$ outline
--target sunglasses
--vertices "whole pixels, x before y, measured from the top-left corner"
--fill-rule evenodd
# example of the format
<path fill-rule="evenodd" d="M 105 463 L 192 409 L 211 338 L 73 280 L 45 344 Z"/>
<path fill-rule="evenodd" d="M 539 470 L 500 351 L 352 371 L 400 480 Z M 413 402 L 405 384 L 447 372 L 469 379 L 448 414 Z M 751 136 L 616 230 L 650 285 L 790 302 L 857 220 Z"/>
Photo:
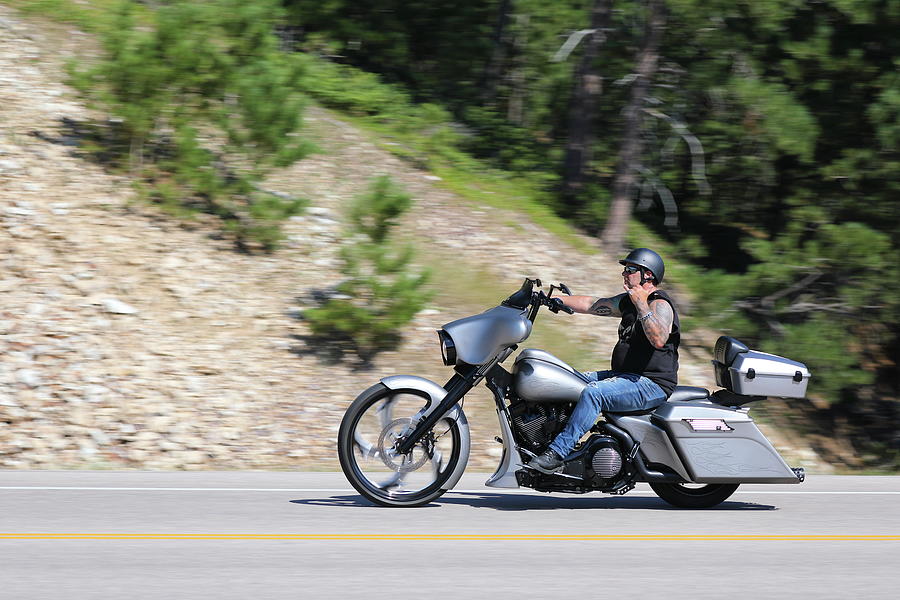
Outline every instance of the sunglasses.
<path fill-rule="evenodd" d="M 624 274 L 625 273 L 632 274 L 640 271 L 641 269 L 640 267 L 631 265 L 626 265 L 623 269 Z"/>

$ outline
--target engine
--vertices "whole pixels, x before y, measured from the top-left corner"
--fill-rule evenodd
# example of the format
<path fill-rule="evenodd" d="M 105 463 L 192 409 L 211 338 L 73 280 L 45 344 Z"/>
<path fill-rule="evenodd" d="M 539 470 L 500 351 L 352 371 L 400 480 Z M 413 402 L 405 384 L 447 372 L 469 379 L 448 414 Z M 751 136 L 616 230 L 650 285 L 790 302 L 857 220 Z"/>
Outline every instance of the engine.
<path fill-rule="evenodd" d="M 545 450 L 554 437 L 563 429 L 569 418 L 573 405 L 569 404 L 545 403 L 527 403 L 523 402 L 511 407 L 512 420 L 520 445 L 537 454 Z"/>
<path fill-rule="evenodd" d="M 617 440 L 608 435 L 592 434 L 567 458 L 562 474 L 546 474 L 526 469 L 520 471 L 517 475 L 520 485 L 543 491 L 559 491 L 581 493 L 592 491 L 609 491 L 621 488 L 628 478 L 626 459 Z M 567 423 L 574 405 L 561 403 L 528 403 L 522 402 L 510 408 L 517 439 L 521 446 L 536 454 L 542 452 Z"/>

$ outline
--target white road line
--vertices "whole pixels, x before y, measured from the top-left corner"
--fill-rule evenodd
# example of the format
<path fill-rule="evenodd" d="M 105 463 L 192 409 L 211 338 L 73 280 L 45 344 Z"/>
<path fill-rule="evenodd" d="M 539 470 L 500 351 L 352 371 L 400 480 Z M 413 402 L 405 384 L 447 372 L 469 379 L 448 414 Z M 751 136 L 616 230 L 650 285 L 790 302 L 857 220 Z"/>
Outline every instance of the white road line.
<path fill-rule="evenodd" d="M 819 494 L 826 495 L 830 494 L 845 495 L 900 495 L 900 491 L 796 491 L 756 490 L 744 490 L 735 492 L 737 494 L 813 494 L 811 495 Z"/>
<path fill-rule="evenodd" d="M 346 488 L 231 488 L 181 487 L 87 487 L 65 486 L 0 486 L 0 490 L 83 491 L 162 491 L 185 492 L 288 492 L 311 493 L 356 493 L 354 489 Z M 735 494 L 780 494 L 803 495 L 900 495 L 900 491 L 813 491 L 755 490 L 738 490 Z M 447 493 L 527 493 L 533 491 L 526 488 L 519 489 L 511 488 L 455 489 Z M 629 493 L 629 495 L 656 495 L 651 491 L 637 490 Z"/>
<path fill-rule="evenodd" d="M 227 492 L 351 492 L 355 490 L 342 488 L 207 488 L 199 487 L 195 488 L 181 487 L 86 487 L 64 486 L 0 486 L 0 490 L 59 490 L 82 491 L 186 491 L 193 492 L 204 491 Z"/>

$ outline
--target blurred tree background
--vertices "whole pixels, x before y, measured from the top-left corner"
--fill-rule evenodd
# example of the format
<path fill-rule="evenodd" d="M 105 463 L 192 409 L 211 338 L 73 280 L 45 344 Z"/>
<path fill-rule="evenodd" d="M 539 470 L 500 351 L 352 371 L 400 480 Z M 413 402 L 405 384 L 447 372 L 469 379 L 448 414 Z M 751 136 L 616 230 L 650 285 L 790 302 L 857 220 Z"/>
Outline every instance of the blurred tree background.
<path fill-rule="evenodd" d="M 265 203 L 254 214 L 252 186 L 222 191 L 222 183 L 195 179 L 219 159 L 237 156 L 256 182 L 265 166 L 290 163 L 307 149 L 300 138 L 285 137 L 296 129 L 299 105 L 285 93 L 289 87 L 372 124 L 393 124 L 394 150 L 424 167 L 477 165 L 471 173 L 534 185 L 533 197 L 579 228 L 597 235 L 612 254 L 637 245 L 658 246 L 672 265 L 673 278 L 693 291 L 693 317 L 709 327 L 735 335 L 753 346 L 807 362 L 815 375 L 810 392 L 842 419 L 865 424 L 878 455 L 900 465 L 900 276 L 900 72 L 900 2 L 889 0 L 566 0 L 550 3 L 534 0 L 218 0 L 122 2 L 161 14 L 155 34 L 121 20 L 107 37 L 110 62 L 84 74 L 83 89 L 101 90 L 131 131 L 130 158 L 166 157 L 165 170 L 177 184 L 193 188 L 227 214 L 266 215 Z M 198 117 L 227 141 L 224 152 L 215 158 L 199 144 Z M 144 139 L 152 126 L 169 142 L 149 149 Z M 348 273 L 362 263 L 351 253 L 345 256 Z M 38 0 L 30 5 L 61 6 L 65 0 Z"/>
<path fill-rule="evenodd" d="M 475 0 L 447 3 L 406 0 L 283 0 L 298 48 L 379 74 L 408 92 L 414 100 L 444 106 L 463 127 L 462 148 L 515 174 L 542 172 L 553 208 L 582 228 L 597 233 L 611 252 L 625 245 L 650 245 L 637 231 L 627 232 L 629 217 L 667 244 L 670 261 L 696 265 L 691 281 L 701 319 L 758 347 L 807 361 L 815 375 L 812 391 L 847 415 L 877 419 L 878 440 L 899 451 L 900 343 L 900 153 L 900 53 L 900 3 L 888 0 L 650 0 L 625 4 L 607 0 Z"/>

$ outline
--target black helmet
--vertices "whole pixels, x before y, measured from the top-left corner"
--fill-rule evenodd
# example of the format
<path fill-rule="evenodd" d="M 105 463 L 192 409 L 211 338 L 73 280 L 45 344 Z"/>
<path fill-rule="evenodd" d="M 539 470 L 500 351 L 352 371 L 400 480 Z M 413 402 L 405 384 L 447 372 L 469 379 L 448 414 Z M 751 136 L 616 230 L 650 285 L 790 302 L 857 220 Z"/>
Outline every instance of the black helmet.
<path fill-rule="evenodd" d="M 661 282 L 664 276 L 665 268 L 662 258 L 655 252 L 646 248 L 638 248 L 633 250 L 623 259 L 619 261 L 621 265 L 632 264 L 641 266 L 651 271 L 657 283 Z"/>

